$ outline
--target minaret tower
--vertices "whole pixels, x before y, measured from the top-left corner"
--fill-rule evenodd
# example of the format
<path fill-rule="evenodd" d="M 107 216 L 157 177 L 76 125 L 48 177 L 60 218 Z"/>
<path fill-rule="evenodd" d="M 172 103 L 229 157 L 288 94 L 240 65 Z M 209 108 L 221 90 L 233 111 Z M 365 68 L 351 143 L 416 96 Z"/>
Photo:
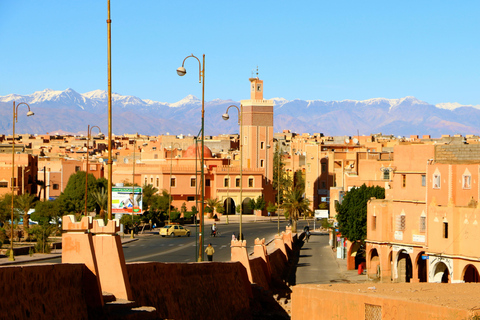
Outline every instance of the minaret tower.
<path fill-rule="evenodd" d="M 273 100 L 264 100 L 263 95 L 263 80 L 258 79 L 258 67 L 256 77 L 249 78 L 250 84 L 251 98 L 248 100 L 241 100 L 241 104 L 243 112 L 243 136 L 241 137 L 243 145 L 243 165 L 247 168 L 261 168 L 265 170 L 266 184 L 271 184 L 273 177 L 273 166 L 274 144 L 273 139 L 274 135 L 273 130 Z"/>

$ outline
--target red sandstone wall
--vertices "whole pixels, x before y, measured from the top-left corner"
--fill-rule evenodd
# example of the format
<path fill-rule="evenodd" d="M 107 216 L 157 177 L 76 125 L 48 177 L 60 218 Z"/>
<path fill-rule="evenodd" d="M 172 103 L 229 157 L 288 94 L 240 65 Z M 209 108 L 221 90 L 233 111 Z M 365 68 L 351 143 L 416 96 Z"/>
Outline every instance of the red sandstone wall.
<path fill-rule="evenodd" d="M 280 281 L 284 279 L 287 265 L 287 260 L 284 254 L 280 249 L 275 249 L 269 256 L 270 263 L 272 271 L 272 280 L 275 280 Z"/>
<path fill-rule="evenodd" d="M 470 315 L 469 310 L 465 310 L 446 307 L 441 306 L 384 297 L 362 295 L 361 293 L 356 293 L 336 291 L 319 288 L 315 285 L 299 285 L 293 287 L 292 298 L 292 320 L 307 320 L 336 319 L 363 320 L 367 318 L 365 315 L 365 304 L 381 306 L 381 319 L 412 320 L 449 320 L 470 319 Z"/>
<path fill-rule="evenodd" d="M 267 265 L 263 258 L 259 257 L 256 257 L 249 260 L 250 261 L 250 265 L 252 276 L 253 283 L 255 283 L 266 290 L 270 289 L 269 288 L 269 280 L 266 275 L 268 274 Z"/>
<path fill-rule="evenodd" d="M 156 308 L 158 318 L 165 319 L 250 319 L 249 300 L 252 296 L 251 286 L 245 269 L 240 262 L 181 263 L 131 263 L 127 264 L 127 271 L 132 289 L 133 296 L 136 302 L 146 306 L 152 306 Z"/>
<path fill-rule="evenodd" d="M 85 287 L 87 273 L 92 273 L 82 264 L 53 264 L 47 265 L 0 267 L 0 319 L 27 319 L 31 320 L 40 319 L 84 319 L 93 318 L 101 315 L 102 310 L 96 310 L 88 307 L 85 293 L 89 292 Z"/>

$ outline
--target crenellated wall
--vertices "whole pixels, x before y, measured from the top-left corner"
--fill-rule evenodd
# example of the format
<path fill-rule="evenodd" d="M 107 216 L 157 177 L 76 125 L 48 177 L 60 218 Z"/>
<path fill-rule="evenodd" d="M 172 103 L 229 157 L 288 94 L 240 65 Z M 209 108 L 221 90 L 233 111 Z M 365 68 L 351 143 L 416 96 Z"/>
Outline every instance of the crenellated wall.
<path fill-rule="evenodd" d="M 40 319 L 67 319 L 72 320 L 94 318 L 102 316 L 102 309 L 98 307 L 101 301 L 92 301 L 94 297 L 86 293 L 90 292 L 89 288 L 95 287 L 96 281 L 92 283 L 90 279 L 95 278 L 90 270 L 83 264 L 41 264 L 43 265 L 4 267 L 0 267 L 0 319 L 27 319 L 31 320 Z"/>

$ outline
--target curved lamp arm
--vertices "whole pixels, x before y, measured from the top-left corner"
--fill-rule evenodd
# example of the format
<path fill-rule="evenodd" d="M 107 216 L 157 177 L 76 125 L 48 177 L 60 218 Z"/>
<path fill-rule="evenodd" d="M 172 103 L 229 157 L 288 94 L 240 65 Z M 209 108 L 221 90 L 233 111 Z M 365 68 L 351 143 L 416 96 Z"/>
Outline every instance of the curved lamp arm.
<path fill-rule="evenodd" d="M 203 82 L 202 81 L 202 73 L 201 66 L 202 68 L 200 60 L 195 56 L 192 53 L 189 57 L 188 55 L 184 60 L 183 59 L 182 66 L 177 69 L 177 74 L 180 76 L 184 76 L 186 73 L 186 69 L 184 68 L 184 64 L 187 59 L 191 57 L 196 58 L 199 63 L 199 83 Z"/>
<path fill-rule="evenodd" d="M 237 109 L 238 113 L 238 123 L 240 126 L 241 122 L 241 112 L 239 108 L 235 105 L 230 105 L 227 109 L 225 113 L 222 115 L 222 119 L 224 120 L 228 120 L 229 118 L 228 110 L 232 107 L 235 107 Z"/>

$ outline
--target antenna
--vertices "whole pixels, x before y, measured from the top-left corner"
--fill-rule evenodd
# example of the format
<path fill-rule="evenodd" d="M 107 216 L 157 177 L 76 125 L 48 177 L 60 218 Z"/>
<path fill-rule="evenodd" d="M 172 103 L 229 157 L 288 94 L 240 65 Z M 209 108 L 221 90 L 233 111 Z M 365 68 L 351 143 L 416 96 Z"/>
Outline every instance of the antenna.
<path fill-rule="evenodd" d="M 257 80 L 258 78 L 258 64 L 257 67 L 256 74 Z"/>

